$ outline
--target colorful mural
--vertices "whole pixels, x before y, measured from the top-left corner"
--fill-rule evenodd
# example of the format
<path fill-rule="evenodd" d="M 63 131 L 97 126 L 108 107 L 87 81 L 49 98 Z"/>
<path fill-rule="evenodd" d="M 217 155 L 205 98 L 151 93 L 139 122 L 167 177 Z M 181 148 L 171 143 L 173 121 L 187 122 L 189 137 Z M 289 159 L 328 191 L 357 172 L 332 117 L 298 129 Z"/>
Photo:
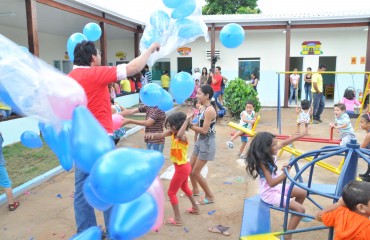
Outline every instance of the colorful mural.
<path fill-rule="evenodd" d="M 178 48 L 177 51 L 178 52 L 180 56 L 188 56 L 191 52 L 191 48 L 187 47 L 180 47 L 182 48 Z"/>
<path fill-rule="evenodd" d="M 324 53 L 321 50 L 321 42 L 319 41 L 304 41 L 302 44 L 302 48 L 301 55 L 320 55 Z"/>

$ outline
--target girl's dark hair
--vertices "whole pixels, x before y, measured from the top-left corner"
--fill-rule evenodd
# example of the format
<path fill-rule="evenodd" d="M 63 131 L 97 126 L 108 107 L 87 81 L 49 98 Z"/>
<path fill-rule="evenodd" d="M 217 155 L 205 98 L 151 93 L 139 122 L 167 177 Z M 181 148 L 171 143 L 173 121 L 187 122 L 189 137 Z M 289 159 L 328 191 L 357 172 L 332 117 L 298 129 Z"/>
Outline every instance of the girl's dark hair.
<path fill-rule="evenodd" d="M 200 89 L 201 89 L 201 90 L 204 94 L 208 94 L 209 95 L 208 99 L 209 97 L 209 100 L 211 100 L 213 96 L 214 92 L 211 86 L 209 85 L 202 85 Z"/>
<path fill-rule="evenodd" d="M 114 103 L 115 103 L 113 98 L 110 98 L 111 104 L 114 105 Z"/>
<path fill-rule="evenodd" d="M 302 100 L 301 103 L 301 108 L 304 110 L 308 110 L 310 106 L 310 101 L 308 100 Z"/>
<path fill-rule="evenodd" d="M 361 118 L 365 120 L 366 122 L 370 122 L 370 118 L 369 113 L 364 113 L 366 114 L 361 115 Z"/>
<path fill-rule="evenodd" d="M 198 102 L 199 101 L 195 98 L 193 102 L 193 107 L 196 107 L 196 105 Z"/>
<path fill-rule="evenodd" d="M 97 56 L 97 50 L 94 43 L 91 41 L 81 41 L 83 42 L 77 44 L 74 50 L 74 65 L 83 66 L 90 66 L 93 59 L 93 55 L 96 56 Z"/>
<path fill-rule="evenodd" d="M 170 114 L 166 119 L 164 124 L 166 129 L 170 129 L 173 128 L 177 130 L 178 131 L 181 127 L 185 121 L 186 119 L 186 114 L 182 112 L 177 112 Z M 188 125 L 186 130 L 188 130 Z"/>
<path fill-rule="evenodd" d="M 268 132 L 261 132 L 256 135 L 252 141 L 246 157 L 246 164 L 247 162 L 246 170 L 254 179 L 258 177 L 262 171 L 261 168 L 262 163 L 269 170 L 271 164 L 274 168 L 273 172 L 276 173 L 277 167 L 275 163 L 274 164 L 274 159 L 271 152 L 272 143 L 276 136 Z"/>
<path fill-rule="evenodd" d="M 353 90 L 354 89 L 346 89 L 344 93 L 344 96 L 343 97 L 349 100 L 353 100 L 355 98 L 355 94 Z"/>
<path fill-rule="evenodd" d="M 208 73 L 208 71 L 206 67 L 203 67 L 202 72 L 202 75 L 207 75 Z M 205 74 L 203 71 L 203 70 L 205 70 Z"/>
<path fill-rule="evenodd" d="M 250 104 L 251 105 L 254 107 L 255 107 L 255 103 L 252 101 L 248 100 L 246 103 L 246 105 Z"/>
<path fill-rule="evenodd" d="M 343 189 L 342 198 L 346 205 L 351 211 L 355 211 L 358 204 L 362 204 L 367 205 L 370 200 L 370 183 L 365 181 L 355 181 L 353 180 L 345 185 Z"/>

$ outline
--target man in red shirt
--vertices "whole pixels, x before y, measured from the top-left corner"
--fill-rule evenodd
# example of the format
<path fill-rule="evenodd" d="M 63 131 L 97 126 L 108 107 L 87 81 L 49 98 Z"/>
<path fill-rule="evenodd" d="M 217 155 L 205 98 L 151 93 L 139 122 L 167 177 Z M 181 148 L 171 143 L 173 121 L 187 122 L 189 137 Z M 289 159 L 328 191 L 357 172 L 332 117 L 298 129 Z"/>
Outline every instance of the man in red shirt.
<path fill-rule="evenodd" d="M 221 84 L 223 80 L 221 74 L 221 67 L 217 66 L 215 69 L 215 73 L 212 73 L 211 71 L 210 75 L 212 78 L 211 86 L 214 92 L 213 98 L 214 98 L 218 108 L 220 109 L 218 110 L 224 110 L 225 108 L 221 105 L 223 104 L 219 103 L 218 98 L 221 94 Z"/>
<path fill-rule="evenodd" d="M 109 83 L 113 83 L 119 80 L 135 74 L 142 70 L 151 54 L 158 50 L 160 46 L 158 43 L 153 43 L 148 50 L 127 64 L 122 64 L 115 66 L 101 66 L 101 58 L 100 53 L 96 48 L 93 42 L 89 41 L 83 41 L 76 45 L 74 52 L 74 67 L 69 76 L 76 80 L 83 88 L 88 98 L 88 108 L 94 116 L 105 129 L 109 135 L 113 135 L 113 126 L 111 110 L 111 105 L 109 92 L 107 87 Z M 94 209 L 87 203 L 83 195 L 83 186 L 86 179 L 89 175 L 76 167 L 75 172 L 75 186 L 74 203 L 75 217 L 77 228 L 77 233 L 82 232 L 92 226 L 97 226 Z M 107 228 L 109 221 L 110 209 L 104 212 L 104 220 Z M 107 235 L 109 235 L 108 228 Z"/>

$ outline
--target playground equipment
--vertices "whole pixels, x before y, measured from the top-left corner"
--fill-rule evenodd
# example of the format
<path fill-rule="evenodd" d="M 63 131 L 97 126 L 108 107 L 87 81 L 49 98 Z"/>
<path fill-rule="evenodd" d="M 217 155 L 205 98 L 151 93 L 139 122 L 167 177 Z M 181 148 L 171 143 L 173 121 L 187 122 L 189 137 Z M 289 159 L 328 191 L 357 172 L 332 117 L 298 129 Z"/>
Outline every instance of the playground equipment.
<path fill-rule="evenodd" d="M 361 158 L 370 164 L 370 151 L 366 149 L 361 149 L 354 139 L 344 147 L 340 146 L 328 146 L 321 149 L 305 153 L 293 159 L 288 165 L 296 167 L 297 173 L 293 178 L 286 169 L 284 170 L 287 178 L 291 182 L 285 203 L 286 207 L 283 207 L 283 195 L 279 207 L 269 205 L 259 200 L 259 195 L 245 200 L 244 212 L 240 237 L 241 240 L 266 239 L 277 239 L 276 236 L 326 229 L 329 227 L 323 226 L 319 226 L 297 229 L 292 231 L 287 229 L 288 220 L 290 214 L 294 214 L 314 219 L 314 216 L 300 213 L 289 210 L 290 198 L 293 187 L 297 186 L 307 191 L 307 199 L 320 209 L 324 208 L 315 200 L 310 196 L 315 194 L 327 198 L 332 199 L 334 204 L 341 196 L 343 187 L 350 181 L 355 179 L 357 175 L 358 158 Z M 323 184 L 318 184 L 314 182 L 314 172 L 315 166 L 323 160 L 332 157 L 345 154 L 344 164 L 335 185 Z M 270 208 L 284 212 L 284 216 L 283 231 L 271 233 L 270 224 Z M 300 170 L 298 167 L 298 162 L 306 158 L 312 158 L 312 162 L 306 163 Z M 308 179 L 305 183 L 302 179 L 302 174 L 308 171 Z M 333 229 L 329 230 L 328 240 L 333 240 Z M 286 183 L 286 179 L 283 183 L 283 192 L 285 191 Z"/>
<path fill-rule="evenodd" d="M 362 89 L 363 83 L 359 83 L 359 79 L 355 80 L 354 77 L 355 74 L 362 77 L 362 74 L 366 76 L 370 75 L 370 72 L 342 72 L 327 71 L 323 72 L 319 72 L 323 75 L 329 74 L 333 74 L 337 76 L 339 74 L 344 75 L 348 75 L 349 73 L 352 77 L 352 82 L 353 88 L 362 91 Z M 277 72 L 278 78 L 278 83 L 277 90 L 278 88 L 277 105 L 277 127 L 279 131 L 279 134 L 281 134 L 281 104 L 280 100 L 281 98 L 280 87 L 281 83 L 280 76 L 282 74 L 290 74 L 295 72 L 289 71 L 285 71 L 287 72 Z M 362 113 L 364 104 L 363 100 L 359 111 L 359 117 L 357 120 L 356 124 L 355 129 L 357 129 L 360 117 Z M 369 79 L 367 76 L 367 80 L 366 87 L 364 93 L 364 98 L 368 92 L 370 86 L 369 85 Z M 338 100 L 341 99 L 340 93 L 339 90 L 339 84 L 337 83 L 336 85 L 338 93 Z M 297 72 L 295 73 L 301 74 L 306 74 L 309 72 L 305 72 L 301 71 L 302 72 Z M 355 84 L 356 80 L 358 85 L 356 88 Z M 346 85 L 344 89 L 348 88 L 349 85 Z M 316 73 L 317 72 L 312 72 L 312 74 Z M 336 82 L 339 81 L 337 78 Z M 361 89 L 358 88 L 360 87 Z"/>

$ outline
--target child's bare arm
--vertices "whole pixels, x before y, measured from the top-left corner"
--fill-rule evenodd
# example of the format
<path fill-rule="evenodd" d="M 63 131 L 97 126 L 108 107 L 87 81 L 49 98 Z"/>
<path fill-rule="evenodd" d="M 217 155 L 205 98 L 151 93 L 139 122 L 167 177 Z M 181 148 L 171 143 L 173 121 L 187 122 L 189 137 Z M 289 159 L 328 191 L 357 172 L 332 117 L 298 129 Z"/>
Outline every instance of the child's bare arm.
<path fill-rule="evenodd" d="M 330 212 L 336 209 L 341 206 L 346 207 L 346 206 L 342 198 L 340 198 L 337 203 L 334 204 L 322 210 L 317 213 L 315 219 L 318 221 L 322 222 L 322 215 L 325 213 Z"/>
<path fill-rule="evenodd" d="M 146 139 L 161 139 L 172 135 L 172 131 L 168 131 L 170 130 L 166 131 L 165 131 L 161 133 L 146 133 L 144 137 Z"/>
<path fill-rule="evenodd" d="M 280 149 L 290 144 L 296 140 L 304 136 L 304 133 L 301 133 L 303 134 L 293 136 L 285 140 L 278 142 L 278 149 Z"/>
<path fill-rule="evenodd" d="M 265 165 L 260 165 L 260 166 L 265 177 L 266 181 L 270 187 L 274 187 L 281 183 L 286 177 L 285 173 L 282 174 L 275 178 L 272 178 L 271 172 L 267 169 Z M 290 169 L 291 168 L 287 169 L 290 170 Z"/>
<path fill-rule="evenodd" d="M 189 125 L 190 121 L 192 118 L 191 114 L 189 114 L 179 130 L 176 135 L 177 138 L 182 140 L 186 140 L 185 136 L 185 132 L 187 129 Z M 190 109 L 189 111 L 191 111 Z"/>

